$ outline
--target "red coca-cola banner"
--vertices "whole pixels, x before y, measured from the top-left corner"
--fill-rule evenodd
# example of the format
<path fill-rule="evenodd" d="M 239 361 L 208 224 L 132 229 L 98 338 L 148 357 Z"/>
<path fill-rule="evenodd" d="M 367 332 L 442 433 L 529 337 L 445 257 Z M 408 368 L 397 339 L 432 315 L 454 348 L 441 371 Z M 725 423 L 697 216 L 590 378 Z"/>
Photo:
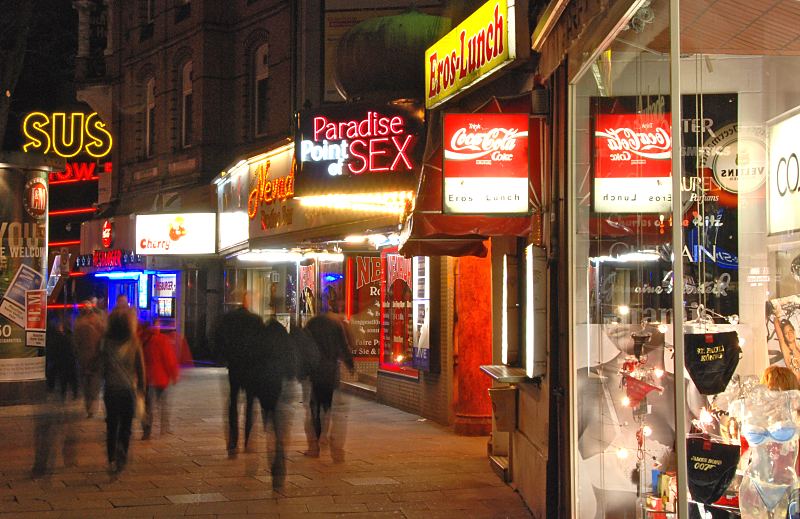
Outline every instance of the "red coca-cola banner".
<path fill-rule="evenodd" d="M 598 114 L 594 116 L 594 186 L 593 201 L 594 211 L 598 213 L 659 213 L 671 211 L 671 158 L 672 144 L 669 113 L 657 114 Z"/>
<path fill-rule="evenodd" d="M 529 211 L 528 188 L 528 176 L 529 116 L 525 114 L 444 114 L 443 208 L 445 213 L 454 214 L 523 214 Z"/>

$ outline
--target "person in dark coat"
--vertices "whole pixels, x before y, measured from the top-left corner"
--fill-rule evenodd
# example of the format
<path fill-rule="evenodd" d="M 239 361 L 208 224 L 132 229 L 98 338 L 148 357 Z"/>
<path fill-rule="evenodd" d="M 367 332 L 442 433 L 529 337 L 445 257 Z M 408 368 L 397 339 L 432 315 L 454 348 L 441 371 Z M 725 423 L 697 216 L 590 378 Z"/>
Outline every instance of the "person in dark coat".
<path fill-rule="evenodd" d="M 74 398 L 78 398 L 78 361 L 73 346 L 70 332 L 65 327 L 61 319 L 53 315 L 49 321 L 46 333 L 46 379 L 48 390 L 57 391 L 61 394 L 62 398 L 66 396 L 69 390 Z"/>
<path fill-rule="evenodd" d="M 310 333 L 305 329 L 293 323 L 289 337 L 292 352 L 294 371 L 293 375 L 299 383 L 302 389 L 302 400 L 305 410 L 304 429 L 308 446 L 307 453 L 312 453 L 314 448 L 318 446 L 318 441 L 313 424 L 310 405 L 311 385 L 311 376 L 318 369 L 320 355 L 319 350 Z"/>
<path fill-rule="evenodd" d="M 220 318 L 215 331 L 215 344 L 218 354 L 228 367 L 229 392 L 227 448 L 229 457 L 236 457 L 239 437 L 238 398 L 240 392 L 244 391 L 246 396 L 245 427 L 245 448 L 247 447 L 252 427 L 252 409 L 255 395 L 247 388 L 253 385 L 247 382 L 247 377 L 253 373 L 248 368 L 253 364 L 253 355 L 262 339 L 263 325 L 261 318 L 249 310 L 249 293 L 238 294 L 242 304 L 236 309 L 226 313 Z"/>
<path fill-rule="evenodd" d="M 319 349 L 319 361 L 317 367 L 311 375 L 311 391 L 310 408 L 315 441 L 305 454 L 314 457 L 319 457 L 320 443 L 329 442 L 333 459 L 338 462 L 344 460 L 344 424 L 339 417 L 332 416 L 334 394 L 339 382 L 339 362 L 344 363 L 352 373 L 354 366 L 351 350 L 351 341 L 347 323 L 337 314 L 327 313 L 313 317 L 306 325 L 306 329 L 310 334 Z"/>
<path fill-rule="evenodd" d="M 258 398 L 265 428 L 274 438 L 273 446 L 268 448 L 268 459 L 271 471 L 273 488 L 278 489 L 283 487 L 286 473 L 284 444 L 289 426 L 289 411 L 282 406 L 281 398 L 285 381 L 292 377 L 294 371 L 292 351 L 288 333 L 283 325 L 275 319 L 270 319 L 264 326 L 260 341 L 256 345 L 248 367 L 249 373 L 245 379 L 248 392 Z"/>

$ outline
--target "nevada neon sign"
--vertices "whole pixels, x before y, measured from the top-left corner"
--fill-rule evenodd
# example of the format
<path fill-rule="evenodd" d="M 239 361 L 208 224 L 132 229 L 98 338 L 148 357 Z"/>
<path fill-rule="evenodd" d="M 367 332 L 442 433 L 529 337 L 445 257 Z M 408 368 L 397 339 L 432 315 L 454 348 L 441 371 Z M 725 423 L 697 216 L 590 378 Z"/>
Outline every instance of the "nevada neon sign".
<path fill-rule="evenodd" d="M 400 171 L 410 171 L 414 168 L 409 153 L 415 137 L 407 132 L 405 119 L 399 115 L 387 116 L 375 111 L 368 111 L 364 119 L 356 120 L 335 121 L 323 116 L 314 117 L 312 123 L 313 139 L 300 141 L 300 162 L 328 162 L 327 173 L 332 176 L 339 176 L 347 173 L 355 175 Z"/>
<path fill-rule="evenodd" d="M 104 157 L 110 153 L 113 141 L 111 135 L 97 113 L 86 114 L 78 112 L 72 113 L 58 112 L 50 114 L 39 112 L 32 112 L 26 116 L 23 122 L 22 129 L 27 141 L 23 146 L 23 151 L 37 151 L 45 154 L 52 153 L 64 158 L 73 158 L 81 153 L 85 153 L 94 158 Z"/>

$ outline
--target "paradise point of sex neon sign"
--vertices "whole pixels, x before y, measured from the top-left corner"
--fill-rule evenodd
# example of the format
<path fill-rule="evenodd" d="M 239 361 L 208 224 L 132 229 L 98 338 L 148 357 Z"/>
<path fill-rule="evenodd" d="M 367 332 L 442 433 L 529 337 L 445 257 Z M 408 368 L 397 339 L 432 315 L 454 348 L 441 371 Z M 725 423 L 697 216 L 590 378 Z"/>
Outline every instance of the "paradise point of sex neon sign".
<path fill-rule="evenodd" d="M 312 117 L 310 139 L 304 138 L 300 144 L 300 163 L 327 163 L 327 173 L 331 176 L 352 175 L 413 170 L 415 166 L 411 154 L 415 141 L 415 132 L 410 132 L 405 118 L 399 115 L 385 115 L 377 111 L 367 111 L 366 116 L 360 119 L 338 120 L 322 115 Z"/>
<path fill-rule="evenodd" d="M 72 113 L 60 112 L 49 114 L 41 112 L 32 112 L 25 117 L 22 127 L 23 132 L 27 140 L 23 147 L 23 151 L 37 151 L 44 154 L 52 153 L 64 158 L 71 158 L 83 153 L 95 158 L 104 157 L 110 153 L 113 141 L 112 136 L 96 112 L 88 114 L 77 112 Z"/>

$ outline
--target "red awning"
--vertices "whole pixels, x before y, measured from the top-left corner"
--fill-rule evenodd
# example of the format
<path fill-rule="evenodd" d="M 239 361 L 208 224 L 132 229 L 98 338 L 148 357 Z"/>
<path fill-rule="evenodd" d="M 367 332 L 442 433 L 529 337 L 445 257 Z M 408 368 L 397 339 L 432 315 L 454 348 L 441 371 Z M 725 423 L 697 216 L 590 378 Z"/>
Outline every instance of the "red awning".
<path fill-rule="evenodd" d="M 401 230 L 399 252 L 405 256 L 486 256 L 487 251 L 483 241 L 490 237 L 501 236 L 527 237 L 531 235 L 533 222 L 542 220 L 529 215 L 523 216 L 453 215 L 443 214 L 442 141 L 441 118 L 434 118 L 430 125 L 424 161 L 417 190 L 413 212 L 406 217 Z M 533 116 L 530 123 L 529 140 L 529 198 L 533 213 L 540 213 L 542 206 L 542 191 L 546 146 L 544 118 Z M 530 92 L 523 95 L 509 98 L 493 97 L 484 105 L 475 113 L 531 113 Z"/>

